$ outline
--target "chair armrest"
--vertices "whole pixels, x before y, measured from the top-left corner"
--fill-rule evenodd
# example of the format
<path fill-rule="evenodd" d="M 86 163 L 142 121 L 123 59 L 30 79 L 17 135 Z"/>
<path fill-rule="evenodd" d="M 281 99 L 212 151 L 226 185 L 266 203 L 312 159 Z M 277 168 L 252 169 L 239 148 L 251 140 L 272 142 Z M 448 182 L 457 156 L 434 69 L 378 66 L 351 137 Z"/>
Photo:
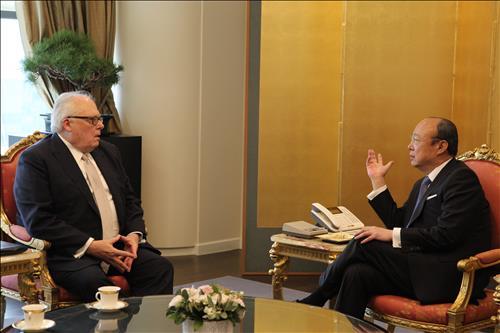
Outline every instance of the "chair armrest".
<path fill-rule="evenodd" d="M 457 269 L 463 272 L 462 281 L 459 292 L 452 306 L 448 310 L 448 315 L 452 321 L 462 321 L 465 313 L 465 310 L 469 302 L 473 287 L 475 272 L 477 270 L 500 264 L 500 248 L 479 253 L 467 259 L 462 259 L 457 264 Z"/>
<path fill-rule="evenodd" d="M 500 247 L 499 249 L 495 249 L 483 252 L 475 255 L 480 261 L 483 266 L 483 267 L 487 267 L 498 264 L 500 260 Z"/>
<path fill-rule="evenodd" d="M 21 226 L 12 224 L 8 222 L 2 217 L 1 220 L 1 230 L 16 242 L 23 244 L 27 246 L 41 251 L 47 249 L 51 246 L 50 242 L 32 237 L 30 236 L 25 228 Z"/>

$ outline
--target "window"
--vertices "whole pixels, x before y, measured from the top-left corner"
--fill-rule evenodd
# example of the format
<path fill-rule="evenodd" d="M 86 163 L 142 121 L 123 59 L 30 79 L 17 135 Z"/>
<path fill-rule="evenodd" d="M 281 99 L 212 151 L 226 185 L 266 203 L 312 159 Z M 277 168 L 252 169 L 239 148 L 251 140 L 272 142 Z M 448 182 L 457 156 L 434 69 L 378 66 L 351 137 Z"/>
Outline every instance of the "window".
<path fill-rule="evenodd" d="M 28 81 L 25 74 L 22 69 L 22 61 L 25 57 L 21 41 L 19 26 L 15 11 L 15 1 L 5 1 L 1 0 L 1 67 L 0 71 L 1 81 L 0 85 L 1 89 L 1 117 L 0 122 L 1 126 L 0 130 L 1 136 L 1 152 L 4 153 L 10 144 L 9 139 L 13 142 L 17 141 L 13 137 L 25 136 L 30 134 L 37 130 L 45 130 L 44 122 L 40 114 L 49 113 L 50 109 L 38 92 L 36 87 L 32 83 Z"/>

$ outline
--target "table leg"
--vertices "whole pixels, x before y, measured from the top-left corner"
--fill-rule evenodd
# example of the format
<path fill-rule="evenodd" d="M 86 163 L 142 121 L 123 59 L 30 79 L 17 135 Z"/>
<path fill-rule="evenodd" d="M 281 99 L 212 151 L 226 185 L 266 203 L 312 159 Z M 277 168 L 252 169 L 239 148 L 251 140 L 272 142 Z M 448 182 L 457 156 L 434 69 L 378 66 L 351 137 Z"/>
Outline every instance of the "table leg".
<path fill-rule="evenodd" d="M 6 311 L 6 301 L 4 296 L 2 295 L 0 295 L 0 329 L 1 331 L 4 326 L 4 319 Z"/>
<path fill-rule="evenodd" d="M 270 257 L 274 264 L 274 268 L 269 270 L 268 273 L 272 276 L 273 298 L 281 300 L 283 299 L 283 291 L 282 293 L 283 282 L 286 281 L 287 277 L 285 274 L 286 269 L 288 268 L 288 264 L 289 260 L 288 256 L 284 256 L 279 254 L 277 249 L 279 245 L 276 243 L 274 243 L 271 248 L 269 252 Z"/>

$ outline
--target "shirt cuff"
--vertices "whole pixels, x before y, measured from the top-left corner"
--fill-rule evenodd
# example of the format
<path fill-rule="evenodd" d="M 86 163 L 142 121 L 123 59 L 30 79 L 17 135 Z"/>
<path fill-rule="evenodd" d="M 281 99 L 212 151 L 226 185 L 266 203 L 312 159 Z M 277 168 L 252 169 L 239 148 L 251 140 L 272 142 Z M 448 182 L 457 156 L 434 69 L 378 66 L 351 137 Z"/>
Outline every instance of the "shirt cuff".
<path fill-rule="evenodd" d="M 393 233 L 392 246 L 395 248 L 400 248 L 402 247 L 401 242 L 401 228 L 393 228 Z"/>
<path fill-rule="evenodd" d="M 387 185 L 384 185 L 374 190 L 367 195 L 368 200 L 372 200 L 378 195 L 384 191 L 387 190 Z"/>
<path fill-rule="evenodd" d="M 143 236 L 143 233 L 138 231 L 132 231 L 134 232 L 130 232 L 127 236 L 132 234 L 136 234 L 139 235 L 139 244 L 147 243 L 146 242 L 146 241 Z"/>
<path fill-rule="evenodd" d="M 90 237 L 82 247 L 77 250 L 73 256 L 77 259 L 81 258 L 85 253 L 90 245 L 94 240 L 94 238 Z"/>

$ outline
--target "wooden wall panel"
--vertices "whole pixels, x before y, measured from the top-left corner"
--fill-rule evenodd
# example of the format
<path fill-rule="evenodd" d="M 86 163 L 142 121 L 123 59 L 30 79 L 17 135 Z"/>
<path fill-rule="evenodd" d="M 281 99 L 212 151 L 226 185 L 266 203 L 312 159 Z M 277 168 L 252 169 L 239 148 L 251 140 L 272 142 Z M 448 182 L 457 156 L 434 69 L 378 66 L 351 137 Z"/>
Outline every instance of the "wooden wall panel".
<path fill-rule="evenodd" d="M 459 133 L 459 151 L 467 151 L 479 146 L 484 143 L 489 143 L 491 137 L 489 132 L 492 113 L 493 85 L 494 55 L 495 39 L 494 30 L 496 22 L 497 8 L 496 1 L 458 1 L 455 72 L 454 103 L 452 119 L 457 125 Z M 499 112 L 498 107 L 495 112 Z"/>
<path fill-rule="evenodd" d="M 367 224 L 374 225 L 381 223 L 368 205 L 366 196 L 372 189 L 366 174 L 365 165 L 367 149 L 372 148 L 383 154 L 385 161 L 394 160 L 395 164 L 390 171 L 387 180 L 392 193 L 399 204 L 403 203 L 413 183 L 421 175 L 409 165 L 407 145 L 414 126 L 423 118 L 431 115 L 449 117 L 451 113 L 455 15 L 455 2 L 384 2 L 380 1 L 356 2 L 348 1 L 347 14 L 345 68 L 345 89 L 341 186 L 341 203 L 349 208 Z"/>
<path fill-rule="evenodd" d="M 309 210 L 312 202 L 335 203 L 337 198 L 338 178 L 338 125 L 341 103 L 341 51 L 343 2 L 306 1 L 298 2 L 262 1 L 259 126 L 258 195 L 258 212 L 257 219 L 259 227 L 280 227 L 284 222 L 292 220 L 310 220 Z"/>

